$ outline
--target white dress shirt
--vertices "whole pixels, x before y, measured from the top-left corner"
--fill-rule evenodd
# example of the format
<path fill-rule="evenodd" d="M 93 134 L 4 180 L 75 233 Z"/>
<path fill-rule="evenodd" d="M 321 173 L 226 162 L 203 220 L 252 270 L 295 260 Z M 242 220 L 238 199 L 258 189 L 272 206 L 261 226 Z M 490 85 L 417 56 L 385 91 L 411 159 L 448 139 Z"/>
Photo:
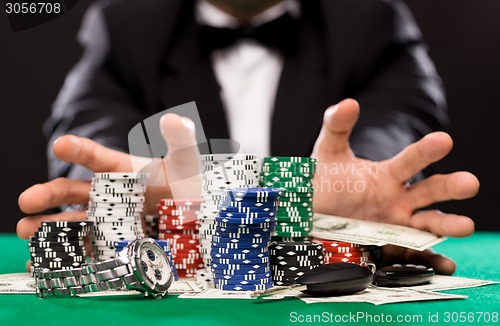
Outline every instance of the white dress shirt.
<path fill-rule="evenodd" d="M 230 47 L 213 51 L 211 57 L 215 75 L 221 87 L 221 98 L 225 111 L 229 127 L 230 138 L 239 143 L 241 152 L 263 156 L 270 156 L 271 123 L 278 85 L 283 65 L 283 55 L 278 51 L 270 49 L 251 39 L 242 39 Z M 196 7 L 196 15 L 198 22 L 209 26 L 220 27 L 237 28 L 240 24 L 236 18 L 216 7 L 206 0 L 199 0 Z M 300 12 L 299 3 L 295 0 L 285 0 L 254 17 L 248 22 L 252 26 L 257 26 L 277 18 L 287 12 L 296 17 Z"/>

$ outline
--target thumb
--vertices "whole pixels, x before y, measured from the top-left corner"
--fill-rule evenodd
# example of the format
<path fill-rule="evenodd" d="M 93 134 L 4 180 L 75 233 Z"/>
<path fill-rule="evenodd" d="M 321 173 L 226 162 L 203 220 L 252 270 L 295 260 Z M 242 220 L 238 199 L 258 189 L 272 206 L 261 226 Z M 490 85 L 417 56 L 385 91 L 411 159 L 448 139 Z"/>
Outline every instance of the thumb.
<path fill-rule="evenodd" d="M 197 143 L 195 126 L 192 120 L 172 113 L 168 113 L 163 116 L 160 121 L 160 128 L 168 148 L 168 152 L 164 160 L 168 181 L 174 198 L 199 198 L 199 194 L 201 189 L 200 178 L 200 156 Z"/>
<path fill-rule="evenodd" d="M 343 153 L 349 150 L 349 138 L 353 128 L 358 119 L 360 110 L 358 102 L 352 99 L 346 99 L 326 110 L 324 116 L 322 129 L 315 144 L 313 152 L 315 156 L 322 154 L 336 154 Z"/>

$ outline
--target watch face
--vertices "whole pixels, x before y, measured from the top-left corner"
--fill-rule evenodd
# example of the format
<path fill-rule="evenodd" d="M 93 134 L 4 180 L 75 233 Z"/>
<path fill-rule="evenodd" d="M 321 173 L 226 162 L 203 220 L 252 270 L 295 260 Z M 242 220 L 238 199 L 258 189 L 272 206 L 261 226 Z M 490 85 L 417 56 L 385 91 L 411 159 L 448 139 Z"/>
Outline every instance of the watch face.
<path fill-rule="evenodd" d="M 137 265 L 136 264 L 138 270 L 146 284 L 153 290 L 160 292 L 166 291 L 169 287 L 172 281 L 172 270 L 169 262 L 167 259 L 166 255 L 159 246 L 154 243 L 148 242 L 143 242 L 139 249 Z"/>

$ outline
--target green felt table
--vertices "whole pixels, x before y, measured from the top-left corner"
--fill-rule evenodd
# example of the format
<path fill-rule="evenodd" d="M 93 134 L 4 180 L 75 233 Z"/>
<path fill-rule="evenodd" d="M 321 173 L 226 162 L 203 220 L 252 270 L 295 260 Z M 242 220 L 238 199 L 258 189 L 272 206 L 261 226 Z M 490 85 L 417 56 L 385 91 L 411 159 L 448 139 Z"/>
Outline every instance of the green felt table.
<path fill-rule="evenodd" d="M 295 316 L 331 315 L 369 314 L 375 318 L 393 318 L 395 325 L 397 316 L 422 315 L 422 322 L 405 323 L 412 325 L 436 325 L 428 320 L 428 316 L 438 314 L 440 325 L 445 324 L 444 319 L 445 313 L 500 313 L 500 284 L 484 287 L 447 291 L 449 293 L 467 295 L 469 299 L 393 304 L 377 306 L 365 303 L 333 303 L 307 304 L 295 298 L 283 300 L 187 299 L 180 299 L 171 294 L 162 300 L 153 300 L 137 297 L 48 298 L 43 300 L 33 295 L 0 295 L 0 325 L 130 325 L 263 325 L 313 324 L 306 322 L 300 322 Z M 449 239 L 434 248 L 454 259 L 458 263 L 457 276 L 500 281 L 500 233 L 480 233 L 464 239 Z M 28 258 L 26 242 L 11 234 L 0 234 L 0 246 L 1 250 L 0 273 L 10 273 L 23 272 L 25 263 Z M 450 324 L 477 324 L 500 325 L 500 321 L 487 323 L 476 321 Z M 364 325 L 366 319 L 344 323 L 351 325 Z M 339 324 L 327 319 L 314 324 Z M 374 322 L 370 325 L 382 324 Z"/>

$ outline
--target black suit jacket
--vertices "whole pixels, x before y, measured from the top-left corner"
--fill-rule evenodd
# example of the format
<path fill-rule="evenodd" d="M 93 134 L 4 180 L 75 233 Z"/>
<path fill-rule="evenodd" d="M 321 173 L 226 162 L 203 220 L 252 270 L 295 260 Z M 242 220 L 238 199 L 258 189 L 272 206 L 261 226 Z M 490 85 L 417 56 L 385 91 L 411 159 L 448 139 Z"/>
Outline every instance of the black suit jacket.
<path fill-rule="evenodd" d="M 388 158 L 430 131 L 442 129 L 447 122 L 444 96 L 440 81 L 422 43 L 421 35 L 406 7 L 398 1 L 382 0 L 302 0 L 298 51 L 285 59 L 277 95 L 272 123 L 271 148 L 273 155 L 309 156 L 321 127 L 324 109 L 348 97 L 357 99 L 361 105 L 361 116 L 351 138 L 351 145 L 358 156 L 376 160 Z M 194 12 L 194 0 L 117 0 L 97 2 L 87 13 L 79 37 L 85 49 L 82 58 L 69 75 L 44 129 L 49 138 L 50 177 L 66 175 L 82 178 L 84 171 L 59 161 L 53 157 L 50 147 L 54 139 L 63 134 L 70 133 L 91 138 L 110 147 L 127 151 L 127 135 L 130 128 L 147 117 L 165 109 L 196 100 L 207 138 L 229 138 L 228 127 L 215 76 L 209 58 L 202 55 L 198 45 Z"/>

